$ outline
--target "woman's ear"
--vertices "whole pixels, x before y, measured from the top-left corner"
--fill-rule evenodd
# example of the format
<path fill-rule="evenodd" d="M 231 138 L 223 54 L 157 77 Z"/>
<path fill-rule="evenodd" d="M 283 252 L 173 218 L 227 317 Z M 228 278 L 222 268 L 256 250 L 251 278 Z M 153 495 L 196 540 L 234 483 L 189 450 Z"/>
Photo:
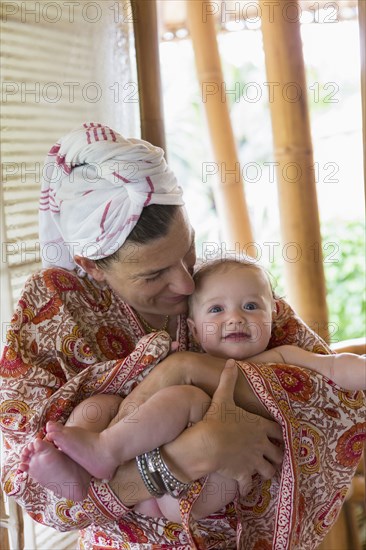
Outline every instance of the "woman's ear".
<path fill-rule="evenodd" d="M 75 263 L 79 266 L 89 275 L 94 279 L 99 282 L 105 280 L 105 275 L 103 270 L 97 267 L 94 261 L 87 258 L 75 255 L 74 258 Z"/>
<path fill-rule="evenodd" d="M 192 319 L 188 317 L 187 319 L 187 323 L 190 331 L 196 343 L 200 343 L 198 339 L 198 335 L 195 323 Z"/>

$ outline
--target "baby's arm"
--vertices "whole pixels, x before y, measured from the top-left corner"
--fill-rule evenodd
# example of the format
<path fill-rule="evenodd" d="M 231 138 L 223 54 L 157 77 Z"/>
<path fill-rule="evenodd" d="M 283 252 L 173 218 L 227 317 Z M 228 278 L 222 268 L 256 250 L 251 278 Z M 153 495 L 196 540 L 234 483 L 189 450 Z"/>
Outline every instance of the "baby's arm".
<path fill-rule="evenodd" d="M 256 356 L 250 357 L 250 361 L 271 362 L 282 362 L 302 367 L 305 367 L 325 375 L 343 388 L 350 390 L 366 390 L 366 358 L 352 353 L 344 353 L 328 355 L 317 354 L 302 349 L 295 346 L 285 345 L 264 352 Z"/>

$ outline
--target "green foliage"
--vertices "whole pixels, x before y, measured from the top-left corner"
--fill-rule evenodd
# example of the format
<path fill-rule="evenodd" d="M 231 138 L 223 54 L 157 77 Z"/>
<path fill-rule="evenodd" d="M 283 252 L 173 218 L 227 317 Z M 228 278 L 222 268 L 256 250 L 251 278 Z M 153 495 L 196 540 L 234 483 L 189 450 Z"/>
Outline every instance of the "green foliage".
<path fill-rule="evenodd" d="M 323 246 L 328 243 L 334 243 L 338 248 L 331 262 L 325 257 L 324 262 L 327 290 L 327 300 L 329 312 L 329 321 L 336 324 L 338 330 L 334 335 L 333 339 L 338 341 L 365 336 L 366 326 L 365 260 L 365 230 L 363 221 L 336 221 L 327 223 L 323 228 Z M 337 235 L 336 240 L 333 235 Z"/>
<path fill-rule="evenodd" d="M 337 342 L 349 339 L 364 337 L 366 330 L 366 303 L 365 280 L 366 276 L 365 253 L 365 241 L 364 224 L 362 220 L 350 221 L 336 219 L 322 224 L 322 245 L 324 269 L 326 281 L 329 328 L 331 343 Z M 286 299 L 286 289 L 283 258 L 277 255 L 272 263 L 265 265 L 271 274 L 273 286 L 277 295 L 282 296 Z"/>

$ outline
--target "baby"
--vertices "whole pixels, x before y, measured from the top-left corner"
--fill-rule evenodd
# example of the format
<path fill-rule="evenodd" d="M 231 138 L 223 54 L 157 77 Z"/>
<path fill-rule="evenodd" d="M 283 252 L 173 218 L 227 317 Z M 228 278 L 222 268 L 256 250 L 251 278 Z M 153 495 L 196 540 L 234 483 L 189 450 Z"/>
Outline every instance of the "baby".
<path fill-rule="evenodd" d="M 329 355 L 315 354 L 292 345 L 285 345 L 265 351 L 271 335 L 272 321 L 276 315 L 276 303 L 268 276 L 262 267 L 252 262 L 232 260 L 215 260 L 204 264 L 195 274 L 195 292 L 190 298 L 190 316 L 188 324 L 193 335 L 206 352 L 214 356 L 244 360 L 249 358 L 254 362 L 265 362 L 284 363 L 308 368 L 327 376 L 344 389 L 353 390 L 366 390 L 366 361 L 364 357 L 348 353 Z"/>
<path fill-rule="evenodd" d="M 205 388 L 204 374 L 198 370 L 193 376 L 192 386 L 180 385 L 167 387 L 157 392 L 136 410 L 126 416 L 129 404 L 133 404 L 133 392 L 125 399 L 112 395 L 94 395 L 76 407 L 65 426 L 59 423 L 47 422 L 47 440 L 36 440 L 23 451 L 21 468 L 46 487 L 51 481 L 69 489 L 71 483 L 75 489 L 73 500 L 85 498 L 91 478 L 110 479 L 119 465 L 139 455 L 161 446 L 174 439 L 190 424 L 202 420 L 210 404 L 210 397 L 200 387 Z M 288 345 L 266 350 L 271 336 L 272 322 L 276 314 L 276 303 L 268 276 L 264 270 L 255 263 L 233 260 L 217 260 L 203 264 L 195 274 L 195 292 L 190 298 L 188 324 L 193 335 L 204 351 L 217 357 L 256 362 L 286 363 L 314 370 L 325 375 L 344 388 L 351 390 L 366 390 L 366 359 L 353 354 L 319 355 Z M 214 513 L 233 500 L 237 490 L 237 482 L 212 473 L 209 478 L 211 491 L 204 489 L 192 509 L 193 516 L 198 519 Z M 180 521 L 178 501 L 166 495 L 158 499 L 150 499 L 135 506 L 135 510 L 151 516 L 163 516 L 172 521 Z M 238 406 L 270 419 L 272 419 L 246 383 L 245 394 L 239 396 Z M 90 422 L 84 412 L 91 403 L 101 412 L 97 421 Z M 213 371 L 210 382 L 219 385 L 219 374 Z M 68 496 L 61 488 L 60 496 Z M 212 494 L 212 487 L 221 488 Z"/>

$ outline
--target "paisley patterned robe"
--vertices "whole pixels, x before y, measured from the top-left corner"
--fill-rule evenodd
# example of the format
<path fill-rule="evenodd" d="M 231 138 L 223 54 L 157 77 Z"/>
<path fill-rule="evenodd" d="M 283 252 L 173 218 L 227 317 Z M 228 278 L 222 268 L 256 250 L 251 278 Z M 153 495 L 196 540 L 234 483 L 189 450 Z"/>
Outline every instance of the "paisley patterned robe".
<path fill-rule="evenodd" d="M 182 524 L 173 523 L 163 518 L 151 518 L 133 511 L 122 504 L 106 483 L 93 479 L 88 496 L 82 503 L 58 497 L 49 489 L 42 487 L 18 470 L 20 451 L 38 435 L 44 435 L 44 426 L 49 419 L 65 422 L 75 406 L 88 396 L 98 393 L 127 395 L 169 351 L 169 340 L 161 333 L 146 335 L 134 313 L 108 286 L 59 268 L 52 268 L 33 275 L 26 284 L 12 320 L 0 366 L 2 380 L 0 418 L 5 444 L 5 456 L 1 475 L 5 492 L 14 497 L 33 519 L 62 531 L 80 529 L 79 548 L 85 550 L 110 549 L 228 549 L 241 548 L 246 550 L 289 549 L 309 550 L 317 546 L 335 521 L 360 457 L 366 434 L 366 400 L 363 392 L 346 392 L 326 378 L 302 368 L 278 364 L 239 363 L 255 393 L 282 428 L 286 447 L 282 470 L 270 482 L 254 476 L 252 491 L 245 497 L 236 497 L 230 505 L 203 520 L 193 521 L 189 512 L 205 481 L 199 479 L 180 502 Z M 317 353 L 329 353 L 327 345 L 301 321 L 284 301 L 280 301 L 278 314 L 269 347 L 284 344 L 294 344 Z M 191 349 L 185 319 L 183 315 L 179 321 L 178 334 L 179 350 Z"/>

